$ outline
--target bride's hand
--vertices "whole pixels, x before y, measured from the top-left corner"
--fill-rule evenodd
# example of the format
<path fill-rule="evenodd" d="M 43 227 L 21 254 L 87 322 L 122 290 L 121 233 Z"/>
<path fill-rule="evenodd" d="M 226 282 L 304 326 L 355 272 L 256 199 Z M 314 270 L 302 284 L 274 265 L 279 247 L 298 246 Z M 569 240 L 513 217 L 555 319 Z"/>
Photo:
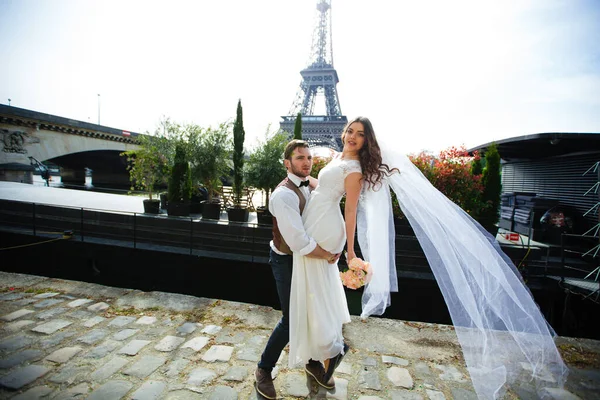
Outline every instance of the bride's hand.
<path fill-rule="evenodd" d="M 349 263 L 352 259 L 356 258 L 356 254 L 352 251 L 353 252 L 347 252 L 346 255 L 346 261 Z"/>

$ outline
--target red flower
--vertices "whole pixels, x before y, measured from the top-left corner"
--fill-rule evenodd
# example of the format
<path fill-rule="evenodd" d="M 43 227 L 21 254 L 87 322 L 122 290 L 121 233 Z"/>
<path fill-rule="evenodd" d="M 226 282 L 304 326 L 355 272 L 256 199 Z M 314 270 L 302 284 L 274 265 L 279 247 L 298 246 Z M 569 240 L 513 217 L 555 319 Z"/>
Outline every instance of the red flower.
<path fill-rule="evenodd" d="M 436 157 L 434 155 L 422 152 L 416 155 L 410 155 L 409 158 L 421 171 L 430 182 L 447 197 L 457 204 L 475 218 L 480 214 L 478 213 L 487 206 L 481 202 L 481 195 L 483 188 L 481 181 L 481 175 L 474 175 L 472 171 L 472 162 L 480 159 L 480 155 L 477 153 L 470 155 L 464 146 L 458 147 L 453 146 L 444 150 Z"/>

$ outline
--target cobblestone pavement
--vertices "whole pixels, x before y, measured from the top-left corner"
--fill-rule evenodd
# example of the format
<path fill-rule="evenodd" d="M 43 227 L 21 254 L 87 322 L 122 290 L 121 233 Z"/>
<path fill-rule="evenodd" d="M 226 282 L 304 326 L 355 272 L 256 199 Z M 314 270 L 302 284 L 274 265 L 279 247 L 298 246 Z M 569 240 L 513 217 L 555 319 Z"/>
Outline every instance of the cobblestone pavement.
<path fill-rule="evenodd" d="M 36 276 L 0 272 L 0 398 L 23 399 L 121 399 L 259 399 L 254 389 L 253 371 L 268 337 L 280 316 L 279 312 L 268 307 L 159 292 L 146 292 Z M 344 334 L 352 348 L 336 372 L 336 389 L 332 391 L 321 390 L 299 369 L 288 369 L 286 353 L 275 370 L 275 384 L 281 398 L 382 399 L 476 399 L 452 326 L 373 318 L 364 323 L 354 317 L 352 323 L 345 326 Z M 582 339 L 559 338 L 559 346 L 565 353 L 565 359 L 573 363 L 565 389 L 550 389 L 545 392 L 552 399 L 600 399 L 600 342 Z M 504 398 L 537 399 L 537 395 L 527 385 L 509 389 Z"/>

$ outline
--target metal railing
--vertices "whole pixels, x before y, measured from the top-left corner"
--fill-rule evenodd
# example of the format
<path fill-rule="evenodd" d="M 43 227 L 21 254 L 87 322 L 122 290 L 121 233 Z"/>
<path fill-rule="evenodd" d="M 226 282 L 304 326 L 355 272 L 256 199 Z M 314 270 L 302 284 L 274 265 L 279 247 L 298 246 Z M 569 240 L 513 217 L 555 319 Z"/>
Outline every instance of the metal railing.
<path fill-rule="evenodd" d="M 64 206 L 6 200 L 0 200 L 0 224 L 3 230 L 44 237 L 60 234 L 66 231 L 72 231 L 72 240 L 83 242 L 105 243 L 118 246 L 165 251 L 201 256 L 215 256 L 263 263 L 268 261 L 269 245 L 271 238 L 271 226 L 254 223 L 238 223 L 221 220 L 206 220 L 196 217 L 171 217 L 161 214 L 155 215 L 117 210 Z"/>
<path fill-rule="evenodd" d="M 121 211 L 117 210 L 64 206 L 7 200 L 0 200 L 0 230 L 31 235 L 35 237 L 51 238 L 71 230 L 70 239 L 81 242 L 104 244 L 138 249 L 170 252 L 195 256 L 263 263 L 268 263 L 269 251 L 272 237 L 271 226 L 252 222 L 245 223 L 231 222 L 223 218 L 216 220 L 207 220 L 197 217 L 180 217 Z M 396 263 L 399 273 L 408 276 L 426 276 L 428 280 L 433 278 L 431 270 L 419 244 L 413 233 L 402 227 L 396 233 Z M 343 256 L 340 260 L 340 267 L 346 266 Z M 357 255 L 362 256 L 357 242 Z"/>
<path fill-rule="evenodd" d="M 598 243 L 598 237 L 589 235 L 585 235 L 561 233 L 561 262 L 562 280 L 566 277 L 580 277 L 587 280 L 592 274 L 597 272 L 599 268 L 600 262 L 597 257 L 589 255 L 587 250 L 591 244 Z M 574 264 L 573 260 L 578 260 L 578 265 L 568 265 Z M 583 268 L 583 266 L 588 268 Z"/>

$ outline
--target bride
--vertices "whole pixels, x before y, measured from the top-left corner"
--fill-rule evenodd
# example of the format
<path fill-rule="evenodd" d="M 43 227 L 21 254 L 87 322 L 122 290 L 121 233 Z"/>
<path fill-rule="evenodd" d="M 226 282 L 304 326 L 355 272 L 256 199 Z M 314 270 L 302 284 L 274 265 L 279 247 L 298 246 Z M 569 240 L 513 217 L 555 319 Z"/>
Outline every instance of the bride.
<path fill-rule="evenodd" d="M 361 318 L 382 314 L 390 303 L 390 291 L 397 291 L 393 226 L 390 189 L 396 194 L 403 212 L 417 236 L 447 304 L 475 391 L 480 399 L 498 399 L 511 384 L 524 381 L 534 382 L 541 396 L 543 387 L 563 386 L 568 372 L 554 343 L 555 333 L 547 323 L 513 263 L 502 251 L 494 238 L 464 211 L 432 186 L 407 157 L 399 152 L 393 136 L 380 135 L 376 137 L 370 121 L 362 116 L 348 123 L 342 134 L 343 148 L 321 172 L 303 216 L 306 231 L 325 249 L 335 254 L 341 251 L 347 238 L 348 261 L 354 257 L 354 234 L 356 230 L 362 254 L 374 269 L 373 278 L 363 291 Z M 350 319 L 337 265 L 294 254 L 290 314 L 290 368 L 310 359 L 323 361 L 329 378 L 349 348 L 343 343 L 342 328 Z M 345 221 L 341 214 L 339 202 L 346 192 Z"/>
<path fill-rule="evenodd" d="M 344 143 L 343 152 L 336 155 L 328 165 L 320 171 L 318 180 L 311 178 L 311 185 L 316 186 L 312 193 L 302 216 L 306 232 L 324 249 L 334 254 L 341 253 L 347 240 L 347 262 L 356 257 L 354 249 L 354 241 L 357 217 L 357 209 L 362 187 L 380 186 L 385 173 L 393 172 L 381 162 L 381 153 L 371 129 L 365 129 L 363 122 L 356 122 L 348 125 L 341 136 Z M 289 363 L 290 367 L 307 362 L 311 359 L 323 362 L 326 371 L 325 382 L 330 379 L 335 368 L 349 349 L 343 340 L 342 325 L 351 321 L 345 295 L 339 275 L 337 263 L 329 264 L 326 260 L 316 259 L 294 254 L 291 296 L 290 301 L 290 346 Z M 340 200 L 345 193 L 346 198 L 343 218 L 340 209 Z"/>

